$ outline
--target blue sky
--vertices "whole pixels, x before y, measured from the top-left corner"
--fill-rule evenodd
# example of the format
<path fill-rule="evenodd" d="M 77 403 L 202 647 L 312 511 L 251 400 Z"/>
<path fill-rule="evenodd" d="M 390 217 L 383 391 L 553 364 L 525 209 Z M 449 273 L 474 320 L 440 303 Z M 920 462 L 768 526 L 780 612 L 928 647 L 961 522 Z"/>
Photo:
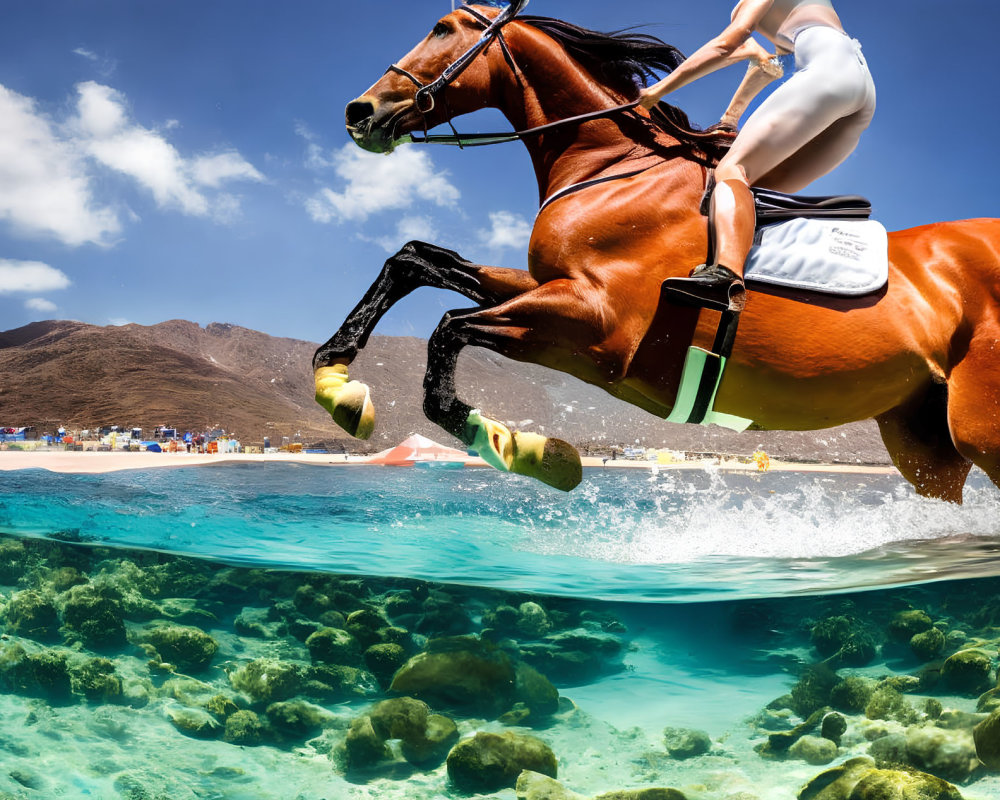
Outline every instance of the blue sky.
<path fill-rule="evenodd" d="M 276 335 L 323 341 L 332 333 L 377 274 L 386 256 L 411 237 L 437 242 L 485 263 L 522 267 L 538 196 L 527 156 L 518 143 L 471 150 L 407 146 L 388 157 L 367 155 L 350 144 L 343 127 L 343 107 L 424 36 L 452 0 L 371 3 L 334 0 L 174 0 L 165 3 L 134 0 L 8 0 L 0 6 L 0 330 L 50 318 L 76 319 L 100 325 L 180 319 L 233 322 Z M 806 192 L 866 194 L 890 230 L 941 220 L 998 215 L 1000 109 L 995 101 L 1000 70 L 995 39 L 1000 13 L 995 2 L 839 1 L 836 6 L 849 32 L 861 40 L 880 93 L 875 121 L 850 160 Z M 648 23 L 646 30 L 690 53 L 728 21 L 729 3 L 670 0 L 533 0 L 528 10 L 604 31 Z M 466 303 L 455 295 L 423 289 L 399 305 L 378 328 L 383 334 L 427 336 L 446 309 Z M 716 121 L 742 74 L 736 67 L 692 85 L 669 98 L 703 126 Z M 481 112 L 460 122 L 462 130 L 492 130 L 505 124 L 495 112 Z"/>

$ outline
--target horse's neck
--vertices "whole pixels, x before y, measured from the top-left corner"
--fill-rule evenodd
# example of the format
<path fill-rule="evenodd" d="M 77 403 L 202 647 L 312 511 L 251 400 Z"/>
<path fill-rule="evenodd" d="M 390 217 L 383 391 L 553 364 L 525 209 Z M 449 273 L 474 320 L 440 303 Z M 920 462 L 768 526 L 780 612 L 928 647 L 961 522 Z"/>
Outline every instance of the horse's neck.
<path fill-rule="evenodd" d="M 517 130 L 529 129 L 623 104 L 625 100 L 597 83 L 586 71 L 549 42 L 547 47 L 544 41 L 520 42 L 513 56 L 519 68 L 517 76 L 502 62 L 494 67 L 494 75 L 506 74 L 501 90 L 494 102 Z M 640 140 L 654 136 L 644 123 L 624 112 L 614 117 L 567 125 L 544 135 L 527 137 L 525 143 L 532 160 L 542 200 L 565 187 L 614 171 L 623 162 L 655 161 L 658 157 L 650 146 Z"/>

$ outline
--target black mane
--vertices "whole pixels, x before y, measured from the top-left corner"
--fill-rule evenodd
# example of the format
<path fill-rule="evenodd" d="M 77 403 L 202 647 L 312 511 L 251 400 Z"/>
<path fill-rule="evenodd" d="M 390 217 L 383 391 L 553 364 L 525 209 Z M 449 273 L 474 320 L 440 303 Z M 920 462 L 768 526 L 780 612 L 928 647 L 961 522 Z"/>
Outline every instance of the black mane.
<path fill-rule="evenodd" d="M 669 73 L 686 59 L 681 51 L 653 36 L 625 30 L 607 33 L 590 30 L 558 19 L 531 15 L 520 15 L 515 18 L 543 32 L 555 40 L 575 59 L 603 83 L 630 101 L 637 99 L 640 88 L 658 79 L 660 73 Z M 700 150 L 709 165 L 714 165 L 727 151 L 735 135 L 735 131 L 714 127 L 702 132 L 691 124 L 685 112 L 677 107 L 661 101 L 651 114 L 653 121 L 664 130 Z"/>

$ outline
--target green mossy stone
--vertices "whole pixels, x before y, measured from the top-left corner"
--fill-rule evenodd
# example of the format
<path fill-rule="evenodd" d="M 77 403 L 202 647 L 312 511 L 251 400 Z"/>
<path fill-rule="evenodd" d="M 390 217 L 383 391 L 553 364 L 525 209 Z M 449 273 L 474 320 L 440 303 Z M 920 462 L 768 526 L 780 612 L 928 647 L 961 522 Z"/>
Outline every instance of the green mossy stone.
<path fill-rule="evenodd" d="M 391 757 L 391 752 L 385 743 L 384 739 L 375 732 L 370 717 L 364 716 L 354 720 L 349 729 L 343 747 L 345 765 L 348 771 L 367 769 Z"/>
<path fill-rule="evenodd" d="M 122 683 L 120 677 L 116 674 L 114 661 L 104 658 L 91 658 L 82 663 L 70 666 L 70 680 L 73 693 L 83 696 L 92 702 L 113 702 L 119 700 L 122 694 Z"/>
<path fill-rule="evenodd" d="M 13 586 L 23 577 L 27 569 L 27 552 L 22 542 L 12 539 L 0 539 L 0 585 Z"/>
<path fill-rule="evenodd" d="M 874 691 L 864 711 L 865 715 L 868 719 L 895 720 L 907 725 L 919 721 L 919 713 L 910 705 L 899 691 L 889 686 L 881 686 Z"/>
<path fill-rule="evenodd" d="M 414 739 L 423 735 L 431 712 L 427 704 L 417 699 L 409 697 L 401 697 L 382 701 L 374 705 L 369 714 L 373 729 L 380 739 Z"/>
<path fill-rule="evenodd" d="M 954 654 L 944 661 L 941 671 L 941 682 L 950 690 L 965 694 L 973 694 L 978 695 L 990 688 L 990 678 L 992 667 L 992 662 L 989 656 L 976 650 L 968 649 Z"/>
<path fill-rule="evenodd" d="M 833 670 L 822 664 L 817 664 L 806 667 L 791 692 L 791 707 L 800 717 L 807 718 L 815 712 L 829 705 L 832 691 L 839 681 Z"/>
<path fill-rule="evenodd" d="M 962 800 L 962 795 L 956 787 L 941 778 L 916 771 L 908 771 L 889 769 L 875 769 L 865 774 L 854 787 L 848 800 Z"/>
<path fill-rule="evenodd" d="M 366 666 L 378 680 L 381 686 L 387 687 L 391 684 L 393 677 L 397 671 L 407 660 L 406 650 L 400 644 L 384 643 L 371 645 L 364 653 L 363 659 Z"/>
<path fill-rule="evenodd" d="M 72 689 L 66 655 L 58 651 L 46 650 L 29 653 L 18 643 L 8 643 L 0 647 L 0 689 L 17 694 L 47 699 L 51 702 L 62 702 L 69 698 Z"/>
<path fill-rule="evenodd" d="M 338 628 L 322 628 L 308 636 L 305 641 L 306 646 L 314 663 L 323 663 L 347 665 L 357 665 L 360 661 L 361 649 L 356 638 L 346 630 Z"/>
<path fill-rule="evenodd" d="M 64 596 L 62 616 L 64 625 L 71 638 L 78 638 L 87 646 L 100 648 L 121 645 L 126 642 L 126 632 L 124 622 L 125 613 L 120 594 L 111 587 L 86 584 L 73 587 Z"/>
<path fill-rule="evenodd" d="M 973 735 L 967 728 L 948 730 L 931 725 L 911 726 L 906 732 L 907 754 L 907 763 L 918 769 L 951 782 L 964 782 L 977 764 L 977 758 Z"/>
<path fill-rule="evenodd" d="M 223 734 L 223 740 L 232 744 L 244 746 L 257 746 L 263 743 L 266 729 L 257 714 L 248 710 L 240 710 L 227 717 Z"/>
<path fill-rule="evenodd" d="M 707 733 L 694 729 L 675 727 L 668 727 L 663 730 L 665 748 L 671 758 L 682 760 L 706 754 L 710 751 L 712 744 L 711 739 Z"/>
<path fill-rule="evenodd" d="M 27 638 L 45 640 L 53 638 L 57 633 L 59 625 L 58 612 L 53 601 L 36 590 L 28 590 L 14 593 L 6 609 L 6 619 L 8 632 Z"/>
<path fill-rule="evenodd" d="M 924 632 L 932 628 L 933 623 L 930 616 L 924 611 L 917 609 L 912 609 L 898 612 L 890 622 L 888 627 L 889 635 L 898 642 L 905 643 L 910 641 L 914 635 Z"/>
<path fill-rule="evenodd" d="M 266 710 L 266 716 L 271 728 L 283 737 L 298 740 L 305 740 L 318 734 L 322 729 L 329 714 L 322 708 L 300 700 L 276 702 L 268 706 Z"/>
<path fill-rule="evenodd" d="M 929 661 L 937 657 L 945 649 L 946 638 L 944 633 L 940 630 L 936 628 L 931 628 L 926 631 L 917 634 L 912 637 L 910 641 L 910 647 L 915 656 L 922 661 Z"/>
<path fill-rule="evenodd" d="M 235 689 L 248 695 L 254 703 L 267 704 L 289 699 L 302 692 L 304 679 L 302 667 L 296 664 L 268 658 L 254 660 L 243 666 L 229 676 L 231 684 Z"/>
<path fill-rule="evenodd" d="M 444 761 L 453 746 L 459 739 L 459 732 L 454 720 L 439 714 L 429 714 L 425 729 L 421 735 L 404 738 L 401 744 L 401 750 L 405 759 L 412 764 L 425 768 L 435 766 Z"/>
<path fill-rule="evenodd" d="M 224 729 L 222 724 L 211 714 L 201 709 L 187 708 L 174 708 L 167 712 L 168 719 L 179 732 L 191 738 L 207 740 L 220 738 Z"/>
<path fill-rule="evenodd" d="M 217 719 L 224 721 L 227 717 L 239 710 L 238 705 L 230 698 L 223 695 L 219 694 L 212 697 L 203 704 L 203 708 L 211 714 Z"/>
<path fill-rule="evenodd" d="M 811 642 L 821 657 L 827 658 L 838 652 L 854 631 L 855 627 L 853 620 L 846 616 L 840 615 L 823 618 L 814 625 L 811 632 Z"/>
<path fill-rule="evenodd" d="M 821 765 L 828 764 L 836 758 L 838 753 L 838 747 L 834 742 L 826 738 L 806 734 L 793 744 L 788 751 L 792 757 L 813 765 Z"/>
<path fill-rule="evenodd" d="M 678 790 L 671 788 L 646 788 L 648 789 L 616 791 L 599 795 L 593 800 L 686 800 L 686 796 Z"/>
<path fill-rule="evenodd" d="M 494 792 L 515 786 L 518 777 L 523 770 L 530 770 L 553 778 L 557 778 L 557 763 L 554 753 L 546 744 L 536 737 L 508 732 L 500 734 L 481 732 L 456 744 L 447 757 L 447 773 L 453 785 L 459 790 L 465 792 Z"/>
<path fill-rule="evenodd" d="M 378 683 L 371 673 L 353 667 L 329 664 L 315 664 L 305 670 L 305 682 L 302 687 L 302 693 L 310 697 L 329 702 L 338 702 L 344 700 L 365 698 L 378 692 Z"/>
<path fill-rule="evenodd" d="M 567 789 L 552 778 L 526 769 L 518 777 L 515 788 L 517 800 L 585 800 L 582 796 Z"/>
<path fill-rule="evenodd" d="M 558 691 L 548 678 L 532 666 L 522 662 L 517 662 L 515 669 L 515 684 L 514 699 L 518 702 L 523 703 L 530 711 L 533 719 L 549 716 L 557 712 L 559 705 L 559 695 Z"/>
<path fill-rule="evenodd" d="M 977 756 L 988 769 L 995 771 L 1000 771 L 1000 710 L 995 710 L 986 719 L 977 724 L 973 730 L 974 742 Z"/>
<path fill-rule="evenodd" d="M 200 672 L 209 666 L 219 647 L 218 642 L 211 636 L 198 628 L 172 625 L 152 628 L 143 636 L 143 641 L 153 646 L 162 661 L 172 664 L 181 672 Z"/>
<path fill-rule="evenodd" d="M 829 697 L 830 705 L 842 711 L 853 713 L 863 712 L 875 690 L 875 683 L 868 679 L 855 676 L 849 676 L 836 684 L 832 689 Z"/>

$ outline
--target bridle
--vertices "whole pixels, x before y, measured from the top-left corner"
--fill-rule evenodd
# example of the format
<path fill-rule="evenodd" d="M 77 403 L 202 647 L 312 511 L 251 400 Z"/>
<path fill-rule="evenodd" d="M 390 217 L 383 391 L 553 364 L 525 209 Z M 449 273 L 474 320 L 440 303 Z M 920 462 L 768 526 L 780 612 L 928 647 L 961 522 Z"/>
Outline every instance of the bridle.
<path fill-rule="evenodd" d="M 576 116 L 515 132 L 461 134 L 456 130 L 449 117 L 447 121 L 454 133 L 433 135 L 428 133 L 427 117 L 435 108 L 438 94 L 452 83 L 471 64 L 473 60 L 496 40 L 501 48 L 505 60 L 519 82 L 520 74 L 503 34 L 503 28 L 517 16 L 530 0 L 511 0 L 510 4 L 492 20 L 468 5 L 461 5 L 458 9 L 471 15 L 485 27 L 479 39 L 450 65 L 435 80 L 425 84 L 410 72 L 394 63 L 387 68 L 386 73 L 393 72 L 410 80 L 417 88 L 413 103 L 425 122 L 423 136 L 409 134 L 399 140 L 420 143 L 456 145 L 460 147 L 489 145 L 520 140 L 526 137 L 538 135 L 557 128 L 590 120 L 604 118 L 637 107 L 638 101 Z"/>

